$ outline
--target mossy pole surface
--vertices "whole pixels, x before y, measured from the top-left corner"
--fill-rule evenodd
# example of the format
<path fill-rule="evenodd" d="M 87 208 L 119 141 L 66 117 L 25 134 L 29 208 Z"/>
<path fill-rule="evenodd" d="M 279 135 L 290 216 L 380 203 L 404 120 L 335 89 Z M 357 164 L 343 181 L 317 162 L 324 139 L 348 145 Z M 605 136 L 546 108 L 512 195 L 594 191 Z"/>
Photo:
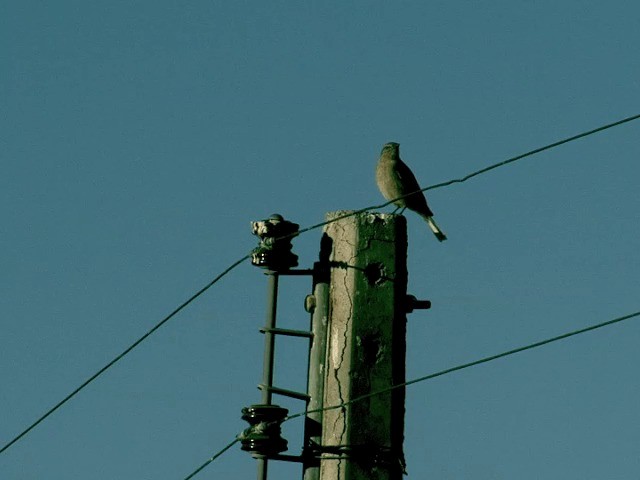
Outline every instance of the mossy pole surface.
<path fill-rule="evenodd" d="M 331 242 L 328 334 L 323 407 L 346 404 L 342 407 L 323 411 L 320 480 L 400 480 L 403 474 L 404 388 L 356 401 L 356 398 L 405 382 L 406 322 L 405 304 L 407 281 L 406 257 L 407 249 L 406 221 L 403 216 L 385 214 L 363 213 L 329 223 L 324 232 Z M 348 212 L 340 211 L 327 214 L 327 221 L 343 216 Z"/>

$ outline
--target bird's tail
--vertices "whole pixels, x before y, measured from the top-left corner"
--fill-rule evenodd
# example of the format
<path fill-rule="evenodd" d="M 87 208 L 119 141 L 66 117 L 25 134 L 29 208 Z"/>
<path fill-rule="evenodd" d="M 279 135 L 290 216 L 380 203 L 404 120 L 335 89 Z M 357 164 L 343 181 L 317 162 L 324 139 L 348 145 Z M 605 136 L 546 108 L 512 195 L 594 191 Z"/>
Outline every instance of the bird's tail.
<path fill-rule="evenodd" d="M 439 241 L 441 242 L 447 239 L 446 235 L 442 231 L 435 222 L 432 216 L 428 216 L 424 215 L 423 217 L 434 234 Z"/>

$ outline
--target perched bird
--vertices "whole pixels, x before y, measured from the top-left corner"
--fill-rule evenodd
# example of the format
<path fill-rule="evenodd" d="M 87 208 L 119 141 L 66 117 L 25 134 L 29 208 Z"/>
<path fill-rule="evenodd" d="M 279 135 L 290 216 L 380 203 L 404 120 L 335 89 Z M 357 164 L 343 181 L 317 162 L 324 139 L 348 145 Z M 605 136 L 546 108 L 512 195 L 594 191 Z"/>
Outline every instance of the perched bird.
<path fill-rule="evenodd" d="M 378 187 L 384 197 L 388 200 L 394 200 L 394 204 L 403 211 L 406 207 L 414 211 L 424 218 L 438 240 L 442 242 L 447 238 L 437 225 L 433 219 L 433 213 L 427 204 L 426 199 L 414 175 L 407 165 L 399 157 L 399 143 L 389 142 L 383 146 L 381 154 L 376 170 L 376 179 Z"/>

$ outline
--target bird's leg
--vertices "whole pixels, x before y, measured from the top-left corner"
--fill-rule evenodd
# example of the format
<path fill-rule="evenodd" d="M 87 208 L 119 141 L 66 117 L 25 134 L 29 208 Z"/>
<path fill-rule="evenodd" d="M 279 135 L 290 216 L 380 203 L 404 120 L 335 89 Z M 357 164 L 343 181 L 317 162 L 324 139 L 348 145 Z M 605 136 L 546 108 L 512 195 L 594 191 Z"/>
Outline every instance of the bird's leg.
<path fill-rule="evenodd" d="M 395 214 L 401 207 L 400 206 L 396 206 L 396 207 L 391 213 L 391 214 Z M 402 210 L 404 211 L 404 207 Z"/>

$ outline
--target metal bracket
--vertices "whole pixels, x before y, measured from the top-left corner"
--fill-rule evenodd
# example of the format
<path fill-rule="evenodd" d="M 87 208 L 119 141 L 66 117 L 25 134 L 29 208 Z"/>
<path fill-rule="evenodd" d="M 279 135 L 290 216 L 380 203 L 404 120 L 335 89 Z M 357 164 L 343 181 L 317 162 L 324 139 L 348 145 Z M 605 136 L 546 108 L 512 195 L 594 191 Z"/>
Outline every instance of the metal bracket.
<path fill-rule="evenodd" d="M 431 309 L 431 301 L 427 300 L 419 300 L 413 295 L 406 295 L 405 302 L 405 309 L 406 313 L 410 313 L 418 309 Z"/>
<path fill-rule="evenodd" d="M 289 329 L 275 328 L 264 327 L 260 329 L 260 333 L 270 333 L 288 336 L 301 337 L 312 338 L 313 336 L 312 332 L 306 331 Z"/>

